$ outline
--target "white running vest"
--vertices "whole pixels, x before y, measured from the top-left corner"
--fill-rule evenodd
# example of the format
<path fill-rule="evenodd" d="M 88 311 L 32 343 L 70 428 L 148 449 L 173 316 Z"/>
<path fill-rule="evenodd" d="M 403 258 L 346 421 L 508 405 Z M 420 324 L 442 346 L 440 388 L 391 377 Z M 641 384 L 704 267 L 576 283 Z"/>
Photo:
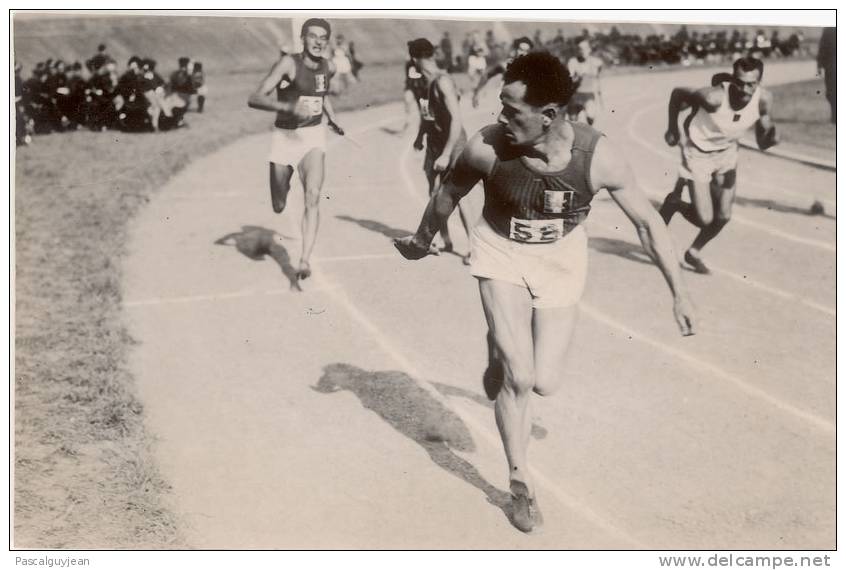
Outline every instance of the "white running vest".
<path fill-rule="evenodd" d="M 701 150 L 708 152 L 723 150 L 732 145 L 752 127 L 760 117 L 759 101 L 760 97 L 760 88 L 756 89 L 747 105 L 743 108 L 736 111 L 731 108 L 728 95 L 729 83 L 722 83 L 723 97 L 722 102 L 716 111 L 709 113 L 700 107 L 692 118 L 685 123 L 686 136 Z"/>

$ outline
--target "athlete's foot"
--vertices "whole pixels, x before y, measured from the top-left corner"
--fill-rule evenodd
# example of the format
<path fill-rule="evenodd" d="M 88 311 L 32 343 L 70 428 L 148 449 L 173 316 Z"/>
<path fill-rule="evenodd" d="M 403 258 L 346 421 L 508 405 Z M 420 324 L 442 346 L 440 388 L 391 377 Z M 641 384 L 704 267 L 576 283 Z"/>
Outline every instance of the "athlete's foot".
<path fill-rule="evenodd" d="M 667 195 L 659 211 L 660 216 L 667 225 L 669 224 L 674 214 L 678 211 L 678 207 L 680 199 L 675 192 L 672 192 Z"/>
<path fill-rule="evenodd" d="M 462 257 L 462 261 L 464 265 L 468 266 L 471 265 L 471 253 L 468 253 Z"/>
<path fill-rule="evenodd" d="M 543 517 L 538 507 L 536 499 L 529 496 L 529 490 L 525 483 L 518 481 L 512 481 L 510 487 L 512 498 L 512 503 L 511 522 L 516 528 L 525 533 L 530 533 L 539 529 L 543 523 Z"/>
<path fill-rule="evenodd" d="M 688 250 L 685 254 L 684 258 L 685 262 L 689 264 L 693 268 L 695 272 L 706 275 L 711 274 L 711 271 L 699 256 L 698 252 L 693 254 L 692 250 Z"/>
<path fill-rule="evenodd" d="M 441 252 L 448 253 L 453 253 L 454 249 L 452 242 L 445 242 L 443 246 L 440 249 Z"/>
<path fill-rule="evenodd" d="M 305 261 L 301 261 L 299 268 L 296 273 L 296 277 L 298 281 L 303 281 L 311 276 L 311 271 L 309 262 Z"/>

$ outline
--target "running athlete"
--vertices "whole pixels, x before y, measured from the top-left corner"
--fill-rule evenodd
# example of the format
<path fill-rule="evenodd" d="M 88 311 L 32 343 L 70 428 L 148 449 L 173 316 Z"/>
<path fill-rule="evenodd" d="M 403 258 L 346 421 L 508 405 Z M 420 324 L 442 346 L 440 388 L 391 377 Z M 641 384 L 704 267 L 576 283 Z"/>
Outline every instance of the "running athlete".
<path fill-rule="evenodd" d="M 479 95 L 481 91 L 485 86 L 493 77 L 504 74 L 507 67 L 514 58 L 528 54 L 534 46 L 533 42 L 527 37 L 520 37 L 513 41 L 511 55 L 506 59 L 487 69 L 481 76 L 473 92 L 472 99 L 473 108 L 477 108 L 479 103 Z"/>
<path fill-rule="evenodd" d="M 426 38 L 418 38 L 408 43 L 409 54 L 415 66 L 423 76 L 424 83 L 420 84 L 415 94 L 420 114 L 420 125 L 413 145 L 416 150 L 423 150 L 423 140 L 426 139 L 426 148 L 423 168 L 427 178 L 430 196 L 435 192 L 443 179 L 451 169 L 467 140 L 466 134 L 461 121 L 458 92 L 453 79 L 439 68 L 434 58 L 434 46 Z M 442 251 L 452 252 L 454 248 L 449 232 L 446 218 L 439 230 L 444 243 Z M 462 223 L 469 236 L 469 222 L 464 208 L 458 208 Z M 464 264 L 469 264 L 469 255 L 463 257 Z"/>
<path fill-rule="evenodd" d="M 326 130 L 322 120 L 325 114 L 329 128 L 341 136 L 345 133 L 337 123 L 328 93 L 329 83 L 335 71 L 332 62 L 322 57 L 332 32 L 329 23 L 323 19 L 311 18 L 302 25 L 301 34 L 304 47 L 302 53 L 283 54 L 249 99 L 248 104 L 251 108 L 276 112 L 275 128 L 273 132 L 270 155 L 270 186 L 273 211 L 280 214 L 285 208 L 295 166 L 305 191 L 305 209 L 302 223 L 303 247 L 297 276 L 300 280 L 308 278 L 311 273 L 309 261 L 315 243 L 319 222 L 319 199 L 325 175 Z"/>
<path fill-rule="evenodd" d="M 512 523 L 521 531 L 532 532 L 542 521 L 526 459 L 531 425 L 530 394 L 550 395 L 560 388 L 565 377 L 565 359 L 586 279 L 587 261 L 587 239 L 583 224 L 588 215 L 594 195 L 604 187 L 634 225 L 644 247 L 661 270 L 673 295 L 675 318 L 683 336 L 694 334 L 694 315 L 666 227 L 641 190 L 635 185 L 630 167 L 620 159 L 621 152 L 592 127 L 565 120 L 565 109 L 574 86 L 568 73 L 557 58 L 547 53 L 533 53 L 515 59 L 506 71 L 500 97 L 503 107 L 497 123 L 484 128 L 467 143 L 450 176 L 429 202 L 415 235 L 394 241 L 397 248 L 406 259 L 424 258 L 436 231 L 458 203 L 480 179 L 486 192 L 483 215 L 471 233 L 471 273 L 478 279 L 481 299 L 488 326 L 489 363 L 482 380 L 487 396 L 495 402 L 495 414 L 509 468 L 512 499 Z"/>
<path fill-rule="evenodd" d="M 738 139 L 754 126 L 758 148 L 765 150 L 778 143 L 775 126 L 771 119 L 772 95 L 760 85 L 764 65 L 762 60 L 746 56 L 735 61 L 732 75 L 716 74 L 711 82 L 717 85 L 697 90 L 678 88 L 673 90 L 669 103 L 669 125 L 664 137 L 669 146 L 679 145 L 681 138 L 678 125 L 679 114 L 683 109 L 692 108 L 684 123 L 685 138 L 681 143 L 681 163 L 675 187 L 666 197 L 659 211 L 667 225 L 677 211 L 701 229 L 683 258 L 697 273 L 708 274 L 710 270 L 700 256 L 701 249 L 717 235 L 729 221 L 736 191 L 736 175 L 738 151 Z M 691 203 L 682 201 L 681 196 L 686 185 L 689 189 Z"/>
<path fill-rule="evenodd" d="M 586 38 L 578 42 L 578 55 L 568 60 L 567 67 L 577 86 L 576 91 L 570 100 L 567 111 L 570 120 L 586 122 L 590 125 L 594 123 L 598 114 L 598 105 L 602 100 L 600 79 L 603 63 L 601 59 L 593 55 L 590 40 Z"/>
<path fill-rule="evenodd" d="M 405 63 L 405 84 L 403 93 L 405 105 L 405 121 L 403 126 L 399 132 L 405 132 L 411 124 L 415 106 L 419 106 L 417 102 L 421 92 L 425 92 L 426 86 L 426 80 L 415 65 L 411 58 Z"/>

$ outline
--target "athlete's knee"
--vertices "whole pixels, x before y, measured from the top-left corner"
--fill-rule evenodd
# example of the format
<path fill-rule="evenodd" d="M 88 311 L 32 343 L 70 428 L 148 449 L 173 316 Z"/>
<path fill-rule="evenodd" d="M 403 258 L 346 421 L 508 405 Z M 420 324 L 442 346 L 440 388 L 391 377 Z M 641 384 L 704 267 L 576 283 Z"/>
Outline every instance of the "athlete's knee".
<path fill-rule="evenodd" d="M 705 208 L 695 207 L 695 216 L 698 223 L 701 227 L 707 226 L 711 224 L 714 220 L 714 214 L 712 208 Z"/>
<path fill-rule="evenodd" d="M 535 383 L 532 390 L 538 395 L 544 397 L 550 396 L 556 393 L 560 388 L 562 384 L 561 379 L 561 373 L 559 372 L 543 373 L 539 371 L 536 374 Z"/>
<path fill-rule="evenodd" d="M 518 396 L 526 394 L 532 390 L 535 386 L 535 376 L 533 366 L 528 364 L 512 363 L 506 363 L 506 367 L 503 389 Z"/>
<path fill-rule="evenodd" d="M 319 205 L 321 191 L 319 187 L 307 185 L 305 191 L 305 207 L 310 209 L 313 208 L 317 208 Z"/>
<path fill-rule="evenodd" d="M 713 223 L 720 226 L 724 226 L 730 221 L 731 217 L 731 209 L 727 209 L 718 211 L 714 217 Z"/>

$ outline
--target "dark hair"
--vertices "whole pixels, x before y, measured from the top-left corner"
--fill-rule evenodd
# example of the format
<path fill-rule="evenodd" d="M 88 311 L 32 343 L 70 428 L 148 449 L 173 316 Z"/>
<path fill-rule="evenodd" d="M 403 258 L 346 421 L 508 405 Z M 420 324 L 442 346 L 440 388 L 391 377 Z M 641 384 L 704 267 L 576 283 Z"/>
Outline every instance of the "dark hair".
<path fill-rule="evenodd" d="M 301 29 L 301 37 L 305 36 L 308 28 L 312 26 L 319 27 L 326 29 L 327 35 L 331 36 L 331 28 L 329 23 L 325 19 L 319 18 L 310 18 L 304 22 Z"/>
<path fill-rule="evenodd" d="M 739 70 L 745 73 L 757 70 L 759 73 L 759 79 L 763 76 L 764 64 L 763 60 L 749 56 L 738 58 L 733 64 L 733 70 L 735 73 Z"/>
<path fill-rule="evenodd" d="M 520 81 L 524 82 L 527 88 L 524 97 L 525 102 L 534 106 L 541 106 L 551 103 L 561 106 L 567 104 L 574 90 L 574 86 L 570 75 L 568 71 L 558 58 L 546 52 L 535 52 L 515 58 L 508 66 L 503 77 L 504 84 Z"/>
<path fill-rule="evenodd" d="M 523 36 L 518 38 L 514 40 L 512 46 L 514 49 L 518 49 L 520 45 L 524 43 L 528 45 L 530 50 L 534 47 L 534 42 L 527 37 Z"/>
<path fill-rule="evenodd" d="M 408 51 L 411 58 L 431 58 L 434 54 L 434 46 L 430 41 L 424 38 L 418 38 L 408 42 Z"/>
<path fill-rule="evenodd" d="M 131 67 L 133 63 L 137 64 L 140 68 L 142 65 L 142 61 L 138 56 L 134 55 L 129 58 L 129 59 L 127 63 L 127 67 Z"/>
<path fill-rule="evenodd" d="M 188 57 L 183 56 L 178 59 L 178 63 L 179 67 L 186 67 L 190 61 L 190 58 Z"/>

